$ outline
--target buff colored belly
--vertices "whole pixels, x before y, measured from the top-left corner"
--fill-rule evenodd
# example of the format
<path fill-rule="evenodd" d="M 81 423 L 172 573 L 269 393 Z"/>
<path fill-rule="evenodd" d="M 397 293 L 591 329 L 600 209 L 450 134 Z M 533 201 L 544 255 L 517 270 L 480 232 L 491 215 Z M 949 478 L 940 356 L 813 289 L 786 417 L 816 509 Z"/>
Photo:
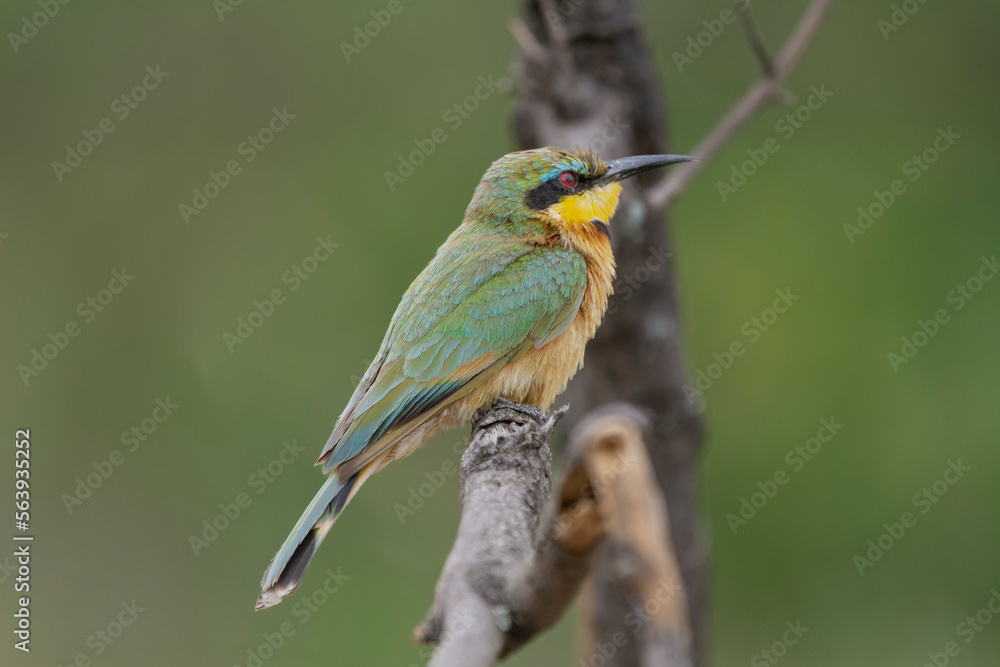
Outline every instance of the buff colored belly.
<path fill-rule="evenodd" d="M 588 338 L 582 316 L 578 316 L 564 333 L 540 349 L 531 348 L 521 359 L 509 364 L 499 371 L 495 377 L 461 401 L 463 416 L 469 415 L 480 407 L 487 407 L 498 397 L 547 409 L 566 386 L 569 380 L 582 365 L 585 346 Z"/>

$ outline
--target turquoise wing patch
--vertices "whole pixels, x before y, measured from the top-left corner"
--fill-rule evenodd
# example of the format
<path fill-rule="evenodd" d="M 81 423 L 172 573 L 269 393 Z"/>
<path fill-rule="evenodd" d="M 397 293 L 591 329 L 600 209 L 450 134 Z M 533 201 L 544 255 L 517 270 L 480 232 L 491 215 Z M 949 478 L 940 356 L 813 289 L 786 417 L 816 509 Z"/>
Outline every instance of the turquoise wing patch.
<path fill-rule="evenodd" d="M 494 372 L 535 344 L 541 345 L 562 333 L 577 313 L 586 285 L 586 263 L 576 251 L 563 246 L 531 246 L 520 244 L 500 249 L 511 259 L 490 272 L 467 251 L 457 263 L 436 267 L 441 253 L 405 294 L 378 356 L 345 412 L 320 457 L 326 472 L 358 456 L 366 461 L 394 442 L 380 442 L 389 432 L 422 420 L 475 388 L 471 381 Z"/>

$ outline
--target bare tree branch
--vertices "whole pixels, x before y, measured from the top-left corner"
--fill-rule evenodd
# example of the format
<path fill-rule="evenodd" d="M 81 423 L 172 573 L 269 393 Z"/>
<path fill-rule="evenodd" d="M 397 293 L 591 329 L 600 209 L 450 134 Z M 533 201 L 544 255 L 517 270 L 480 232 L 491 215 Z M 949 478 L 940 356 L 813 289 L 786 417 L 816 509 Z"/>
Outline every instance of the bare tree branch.
<path fill-rule="evenodd" d="M 813 0 L 774 63 L 771 75 L 766 74 L 749 88 L 747 92 L 713 129 L 689 154 L 700 157 L 700 161 L 687 163 L 673 170 L 659 183 L 650 190 L 647 197 L 648 204 L 658 209 L 665 207 L 690 184 L 693 179 L 747 121 L 765 104 L 780 97 L 782 83 L 795 68 L 834 0 Z"/>
<path fill-rule="evenodd" d="M 665 504 L 654 475 L 642 436 L 645 420 L 636 408 L 621 404 L 602 409 L 581 423 L 571 434 L 556 493 L 546 508 L 550 487 L 550 453 L 547 438 L 561 410 L 551 418 L 533 408 L 500 400 L 488 411 L 477 412 L 469 445 L 461 464 L 460 490 L 463 512 L 456 540 L 437 587 L 428 617 L 415 632 L 416 642 L 439 642 L 431 667 L 484 667 L 509 654 L 561 618 L 590 569 L 598 545 L 606 539 L 623 586 L 649 613 L 640 631 L 622 640 L 634 642 L 651 660 L 643 665 L 690 666 L 690 635 L 678 565 L 670 545 Z"/>
<path fill-rule="evenodd" d="M 599 406 L 625 400 L 651 415 L 645 444 L 670 513 L 669 531 L 681 570 L 690 623 L 694 665 L 702 664 L 706 619 L 708 545 L 697 510 L 697 463 L 702 431 L 700 411 L 685 398 L 686 361 L 681 342 L 680 304 L 674 275 L 669 223 L 665 212 L 646 205 L 646 190 L 659 179 L 651 172 L 625 182 L 618 211 L 610 225 L 618 278 L 606 318 L 587 350 L 586 364 L 569 385 L 567 396 L 577 413 L 585 414 Z M 647 47 L 634 0 L 576 0 L 556 4 L 565 27 L 572 58 L 563 66 L 556 57 L 517 60 L 519 102 L 513 119 L 521 147 L 581 145 L 596 150 L 605 158 L 672 152 L 667 135 L 667 111 L 658 74 Z M 586 665 L 596 646 L 634 635 L 626 620 L 637 618 L 645 601 L 624 588 L 616 571 L 614 555 L 601 548 L 582 607 L 587 639 L 579 646 Z M 537 44 L 547 52 L 557 48 L 549 34 L 541 3 L 525 0 L 525 23 Z M 646 661 L 640 650 L 644 642 L 628 641 L 612 658 L 592 661 L 610 667 L 633 667 L 659 663 Z"/>
<path fill-rule="evenodd" d="M 765 80 L 755 85 L 694 153 L 706 161 L 676 168 L 664 184 L 652 174 L 640 176 L 625 184 L 618 213 L 610 226 L 619 279 L 605 322 L 588 348 L 587 364 L 568 387 L 569 400 L 585 413 L 609 402 L 626 400 L 652 415 L 646 444 L 659 487 L 667 499 L 671 519 L 669 529 L 683 580 L 688 613 L 677 615 L 689 622 L 693 664 L 704 664 L 709 545 L 697 513 L 697 461 L 702 431 L 699 411 L 683 393 L 687 377 L 666 205 L 763 103 L 780 97 L 781 85 L 797 63 L 833 0 L 814 0 L 776 61 L 766 60 Z M 634 0 L 575 0 L 565 3 L 525 0 L 525 21 L 513 30 L 526 56 L 517 61 L 519 102 L 514 115 L 515 131 L 522 148 L 577 145 L 593 148 L 607 158 L 669 152 L 665 107 L 658 76 L 646 46 Z M 593 574 L 583 595 L 584 638 L 580 647 L 586 664 L 596 645 L 604 647 L 633 631 L 623 620 L 643 613 L 647 600 L 623 579 L 611 538 L 602 541 Z M 645 651 L 656 642 L 629 641 L 601 662 L 608 667 L 672 664 Z M 764 44 L 751 24 L 751 39 L 762 49 Z"/>
<path fill-rule="evenodd" d="M 774 62 L 764 42 L 763 36 L 753 13 L 753 9 L 748 0 L 733 0 L 737 4 L 744 2 L 744 6 L 739 8 L 738 14 L 752 48 L 761 66 L 763 74 L 770 79 L 774 77 Z"/>
<path fill-rule="evenodd" d="M 582 466 L 594 490 L 606 534 L 600 547 L 602 567 L 614 578 L 616 587 L 628 600 L 632 622 L 628 624 L 630 630 L 611 642 L 617 652 L 619 645 L 635 642 L 635 651 L 640 657 L 637 667 L 690 667 L 692 663 L 691 633 L 680 569 L 671 543 L 666 503 L 655 476 L 646 446 L 643 432 L 649 421 L 635 408 L 626 404 L 613 404 L 594 411 L 577 426 L 570 438 L 569 456 L 585 456 Z M 599 644 L 594 626 L 600 615 L 591 609 L 583 624 L 582 656 L 585 664 L 595 664 L 597 651 L 608 661 L 609 646 Z M 590 580 L 583 598 L 591 603 L 594 599 Z M 573 471 L 573 460 L 567 460 L 567 466 Z"/>
<path fill-rule="evenodd" d="M 510 31 L 515 40 L 526 56 L 535 66 L 542 66 L 547 56 L 547 52 L 539 43 L 523 21 L 519 19 L 512 19 L 509 24 Z"/>
<path fill-rule="evenodd" d="M 463 512 L 455 543 L 445 564 L 428 617 L 414 633 L 418 643 L 439 643 L 430 665 L 437 667 L 490 665 L 554 623 L 574 596 L 589 567 L 592 547 L 581 552 L 563 549 L 557 539 L 551 548 L 540 550 L 536 534 L 551 489 L 551 453 L 547 439 L 562 410 L 549 417 L 537 409 L 499 399 L 489 411 L 479 411 L 474 418 L 470 444 L 462 458 L 459 489 Z"/>

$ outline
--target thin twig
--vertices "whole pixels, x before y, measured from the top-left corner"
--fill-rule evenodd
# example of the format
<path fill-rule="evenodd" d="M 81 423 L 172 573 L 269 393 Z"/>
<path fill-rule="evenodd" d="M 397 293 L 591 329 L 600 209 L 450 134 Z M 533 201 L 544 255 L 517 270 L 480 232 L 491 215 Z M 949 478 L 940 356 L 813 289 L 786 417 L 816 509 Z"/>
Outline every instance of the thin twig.
<path fill-rule="evenodd" d="M 781 85 L 798 63 L 834 0 L 813 0 L 774 63 L 772 76 L 766 75 L 753 84 L 746 93 L 701 142 L 690 152 L 700 161 L 687 163 L 675 169 L 659 183 L 648 191 L 647 203 L 655 208 L 664 207 L 685 189 L 708 162 L 760 108 L 780 95 Z"/>
<path fill-rule="evenodd" d="M 555 45 L 557 57 L 564 58 L 567 64 L 570 58 L 569 45 L 569 40 L 566 28 L 553 0 L 541 0 L 542 8 L 542 18 L 551 41 Z"/>
<path fill-rule="evenodd" d="M 547 54 L 545 49 L 538 41 L 524 22 L 519 19 L 512 19 L 509 24 L 509 28 L 512 35 L 528 59 L 539 65 L 545 62 L 547 58 Z"/>
<path fill-rule="evenodd" d="M 775 67 L 773 59 L 764 41 L 763 35 L 757 22 L 752 7 L 747 0 L 734 0 L 735 3 L 746 2 L 746 6 L 738 13 L 752 49 L 760 64 L 763 75 L 773 81 L 775 77 Z M 794 104 L 796 100 L 796 96 L 776 82 L 777 88 L 774 92 L 774 99 L 787 106 Z"/>
<path fill-rule="evenodd" d="M 763 36 L 754 16 L 752 7 L 747 1 L 746 5 L 739 10 L 739 16 L 742 24 L 746 32 L 752 48 L 760 63 L 763 73 L 766 77 L 773 78 L 774 74 L 774 62 L 764 42 Z M 733 0 L 737 3 L 744 0 Z"/>

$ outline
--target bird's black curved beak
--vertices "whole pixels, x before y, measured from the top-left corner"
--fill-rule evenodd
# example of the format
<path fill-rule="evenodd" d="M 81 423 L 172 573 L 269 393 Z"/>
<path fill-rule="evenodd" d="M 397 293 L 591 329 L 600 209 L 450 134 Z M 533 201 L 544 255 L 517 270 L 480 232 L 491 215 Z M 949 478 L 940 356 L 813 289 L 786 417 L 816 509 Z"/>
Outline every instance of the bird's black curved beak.
<path fill-rule="evenodd" d="M 623 180 L 643 172 L 659 167 L 682 162 L 697 161 L 694 157 L 679 155 L 640 155 L 616 159 L 607 162 L 608 170 L 605 174 L 597 179 L 595 186 Z"/>

